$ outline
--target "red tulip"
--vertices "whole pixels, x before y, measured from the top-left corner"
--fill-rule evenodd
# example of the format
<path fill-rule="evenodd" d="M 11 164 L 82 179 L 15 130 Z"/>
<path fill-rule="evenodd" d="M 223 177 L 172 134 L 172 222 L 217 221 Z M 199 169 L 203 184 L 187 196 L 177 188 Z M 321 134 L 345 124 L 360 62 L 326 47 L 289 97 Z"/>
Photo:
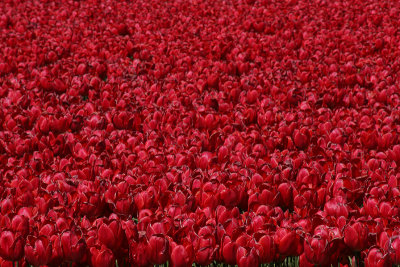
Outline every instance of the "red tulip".
<path fill-rule="evenodd" d="M 12 200 L 10 199 L 5 199 L 0 202 L 0 209 L 2 214 L 6 214 L 10 212 L 14 209 L 14 205 Z"/>
<path fill-rule="evenodd" d="M 52 257 L 52 246 L 50 241 L 47 237 L 43 236 L 39 237 L 40 238 L 35 238 L 31 236 L 28 236 L 26 245 L 25 246 L 25 256 L 27 261 L 31 264 L 35 266 L 38 266 L 47 265 L 50 261 Z"/>
<path fill-rule="evenodd" d="M 343 134 L 343 130 L 338 128 L 337 128 L 333 130 L 329 136 L 330 140 L 334 143 L 341 144 L 345 141 Z"/>
<path fill-rule="evenodd" d="M 370 249 L 367 256 L 365 260 L 365 266 L 368 267 L 376 266 L 377 267 L 386 267 L 391 266 L 391 265 L 386 254 L 383 253 L 381 249 L 377 248 L 373 248 L 371 249 Z"/>
<path fill-rule="evenodd" d="M 356 222 L 351 225 L 346 225 L 344 229 L 344 240 L 345 244 L 355 251 L 359 251 L 363 250 L 366 246 L 368 235 L 368 227 L 362 223 L 360 222 Z"/>
<path fill-rule="evenodd" d="M 263 235 L 258 242 L 261 246 L 262 247 L 262 251 L 260 254 L 260 259 L 261 263 L 269 263 L 275 260 L 276 251 L 276 247 L 272 236 L 268 235 Z"/>
<path fill-rule="evenodd" d="M 92 266 L 95 267 L 106 267 L 111 266 L 109 267 L 114 267 L 116 262 L 115 258 L 111 250 L 103 246 L 99 249 L 98 249 L 94 247 L 90 248 L 91 260 Z"/>
<path fill-rule="evenodd" d="M 207 85 L 212 88 L 216 88 L 218 87 L 219 77 L 217 75 L 213 74 L 209 76 L 207 80 Z"/>
<path fill-rule="evenodd" d="M 168 262 L 169 252 L 169 243 L 167 238 L 161 234 L 155 234 L 157 235 L 152 235 L 149 239 L 149 248 L 151 255 L 151 259 L 150 261 L 154 264 L 159 264 L 157 265 L 164 264 L 167 260 Z"/>
<path fill-rule="evenodd" d="M 86 251 L 87 247 L 84 239 L 79 237 L 74 231 L 66 231 L 61 234 L 60 239 L 62 252 L 65 259 L 70 261 L 79 262 L 84 258 Z"/>
<path fill-rule="evenodd" d="M 395 210 L 391 203 L 387 202 L 381 202 L 379 206 L 379 212 L 383 218 L 388 218 L 392 216 L 396 213 L 396 208 Z"/>
<path fill-rule="evenodd" d="M 11 227 L 14 232 L 16 232 L 20 233 L 24 237 L 28 235 L 29 231 L 29 221 L 27 217 L 19 215 L 15 215 L 12 220 L 11 223 Z"/>
<path fill-rule="evenodd" d="M 15 261 L 20 260 L 23 256 L 24 250 L 24 246 L 25 242 L 23 237 L 19 234 L 14 234 L 13 232 L 9 231 L 5 230 L 7 231 L 2 231 L 0 235 L 0 255 L 3 259 L 11 261 Z"/>
<path fill-rule="evenodd" d="M 259 266 L 259 256 L 255 249 L 256 248 L 249 249 L 239 246 L 236 256 L 236 260 L 239 267 L 244 267 Z"/>
<path fill-rule="evenodd" d="M 378 207 L 379 201 L 375 198 L 368 198 L 366 201 L 364 208 L 366 213 L 371 216 L 373 217 L 377 217 L 379 213 L 379 205 Z"/>
<path fill-rule="evenodd" d="M 394 264 L 400 264 L 400 238 L 397 236 L 393 237 L 388 240 L 388 251 L 390 254 L 390 256 Z"/>
<path fill-rule="evenodd" d="M 200 237 L 196 240 L 194 244 L 195 254 L 195 262 L 201 265 L 208 265 L 212 263 L 210 262 L 213 262 L 215 258 L 216 246 L 216 242 L 214 237 L 211 233 L 201 234 L 201 232 L 199 232 Z"/>
<path fill-rule="evenodd" d="M 349 213 L 349 211 L 346 205 L 345 204 L 342 200 L 338 198 L 334 198 L 325 203 L 324 208 L 324 209 L 328 215 L 333 216 L 337 218 L 341 216 L 347 217 Z"/>
<path fill-rule="evenodd" d="M 233 241 L 228 236 L 224 236 L 222 240 L 222 248 L 221 255 L 223 260 L 227 263 L 231 265 L 235 265 L 236 263 L 236 258 L 237 244 Z"/>
<path fill-rule="evenodd" d="M 52 265 L 60 265 L 61 263 L 64 259 L 61 242 L 60 241 L 61 237 L 59 235 L 53 234 L 55 235 L 51 235 L 50 239 L 52 246 L 52 255 L 50 263 Z"/>
<path fill-rule="evenodd" d="M 149 245 L 147 241 L 142 237 L 140 242 L 137 242 L 131 241 L 129 246 L 130 256 L 135 266 L 147 266 L 151 265 L 150 263 L 150 259 L 152 251 L 149 250 Z"/>
<path fill-rule="evenodd" d="M 309 262 L 305 254 L 306 253 L 304 253 L 300 255 L 299 260 L 299 266 L 304 267 L 313 267 L 316 265 L 314 264 Z"/>
<path fill-rule="evenodd" d="M 300 131 L 296 129 L 294 132 L 294 142 L 297 148 L 303 149 L 307 147 L 309 143 L 309 133 L 304 129 L 306 128 L 302 128 Z"/>
<path fill-rule="evenodd" d="M 293 256 L 301 254 L 303 247 L 300 237 L 296 232 L 288 229 L 283 228 L 279 228 L 276 232 L 274 238 L 275 244 L 277 244 L 278 250 L 280 254 L 287 256 Z"/>
<path fill-rule="evenodd" d="M 293 206 L 293 189 L 291 185 L 287 183 L 283 183 L 279 185 L 278 190 L 282 198 L 283 202 L 283 203 L 286 207 L 290 207 Z"/>
<path fill-rule="evenodd" d="M 208 152 L 204 152 L 198 160 L 198 167 L 204 169 L 208 168 L 211 163 L 212 157 L 213 157 L 212 153 Z"/>
<path fill-rule="evenodd" d="M 191 266 L 192 264 L 192 260 L 189 253 L 184 246 L 180 245 L 178 245 L 173 248 L 170 256 L 171 260 L 171 263 L 173 267 L 184 267 Z"/>
<path fill-rule="evenodd" d="M 126 238 L 125 233 L 120 222 L 117 220 L 111 220 L 108 224 L 106 223 L 102 223 L 98 229 L 98 235 L 99 239 L 104 245 L 112 250 L 116 250 L 120 249 L 122 244 L 125 240 Z"/>
<path fill-rule="evenodd" d="M 328 244 L 328 240 L 322 237 L 318 236 L 312 236 L 314 237 L 309 237 L 304 239 L 304 253 L 308 261 L 309 262 L 318 265 L 325 265 L 328 263 L 329 259 Z"/>
<path fill-rule="evenodd" d="M 218 161 L 221 163 L 225 161 L 229 158 L 229 149 L 225 146 L 221 146 L 218 151 Z"/>
<path fill-rule="evenodd" d="M 205 125 L 208 129 L 212 129 L 214 127 L 216 120 L 213 114 L 207 114 L 204 120 Z"/>
<path fill-rule="evenodd" d="M 79 75 L 83 75 L 87 70 L 87 68 L 86 64 L 82 63 L 78 65 L 77 70 L 77 74 Z"/>

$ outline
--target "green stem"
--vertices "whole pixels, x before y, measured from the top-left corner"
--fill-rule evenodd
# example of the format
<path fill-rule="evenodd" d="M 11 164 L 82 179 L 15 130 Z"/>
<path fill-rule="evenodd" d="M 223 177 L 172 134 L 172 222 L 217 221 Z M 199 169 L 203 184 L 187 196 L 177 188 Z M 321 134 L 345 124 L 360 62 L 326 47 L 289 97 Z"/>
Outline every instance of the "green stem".
<path fill-rule="evenodd" d="M 357 266 L 362 266 L 362 262 L 360 261 L 362 261 L 361 256 L 361 252 L 357 252 L 357 256 L 356 260 L 357 262 Z"/>

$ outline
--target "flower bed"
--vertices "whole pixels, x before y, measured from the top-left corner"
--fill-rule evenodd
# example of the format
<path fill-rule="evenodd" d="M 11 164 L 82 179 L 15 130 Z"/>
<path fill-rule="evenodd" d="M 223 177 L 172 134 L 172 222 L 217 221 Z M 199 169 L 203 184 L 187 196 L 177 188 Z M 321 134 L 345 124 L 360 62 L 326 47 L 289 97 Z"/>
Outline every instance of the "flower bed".
<path fill-rule="evenodd" d="M 226 264 L 250 267 L 270 263 L 298 266 L 333 266 L 342 265 L 389 266 L 400 263 L 400 144 L 399 140 L 400 122 L 400 1 L 214 0 L 56 1 L 34 0 L 30 1 L 6 0 L 0 4 L 0 266 L 147 266 L 158 265 L 181 266 Z"/>

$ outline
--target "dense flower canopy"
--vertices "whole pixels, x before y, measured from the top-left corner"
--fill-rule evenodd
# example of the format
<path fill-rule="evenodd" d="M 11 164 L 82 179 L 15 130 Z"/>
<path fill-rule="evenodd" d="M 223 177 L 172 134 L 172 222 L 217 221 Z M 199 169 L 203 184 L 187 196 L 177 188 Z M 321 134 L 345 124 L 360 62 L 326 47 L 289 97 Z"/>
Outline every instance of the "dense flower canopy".
<path fill-rule="evenodd" d="M 372 266 L 389 266 L 400 263 L 400 33 L 400 1 L 334 0 L 185 0 L 83 1 L 3 0 L 0 6 L 0 265 L 11 266 L 16 262 L 21 266 L 115 266 L 149 266 L 168 263 L 174 267 L 222 263 L 249 267 L 296 258 L 295 262 L 301 266 L 349 264 Z"/>

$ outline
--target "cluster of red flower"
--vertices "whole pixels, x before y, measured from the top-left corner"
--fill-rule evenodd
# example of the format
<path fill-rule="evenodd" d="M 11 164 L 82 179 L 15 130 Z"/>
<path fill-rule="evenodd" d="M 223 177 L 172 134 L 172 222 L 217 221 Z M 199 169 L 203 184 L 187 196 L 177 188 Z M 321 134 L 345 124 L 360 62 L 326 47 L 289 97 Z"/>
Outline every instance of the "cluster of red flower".
<path fill-rule="evenodd" d="M 362 263 L 368 266 L 387 266 L 400 263 L 400 1 L 302 0 L 120 0 L 88 1 L 3 0 L 0 6 L 0 265 L 73 266 L 89 265 L 93 267 L 123 265 L 145 266 L 168 263 L 174 267 L 220 263 L 250 266 L 296 258 L 296 264 L 303 266 Z"/>

